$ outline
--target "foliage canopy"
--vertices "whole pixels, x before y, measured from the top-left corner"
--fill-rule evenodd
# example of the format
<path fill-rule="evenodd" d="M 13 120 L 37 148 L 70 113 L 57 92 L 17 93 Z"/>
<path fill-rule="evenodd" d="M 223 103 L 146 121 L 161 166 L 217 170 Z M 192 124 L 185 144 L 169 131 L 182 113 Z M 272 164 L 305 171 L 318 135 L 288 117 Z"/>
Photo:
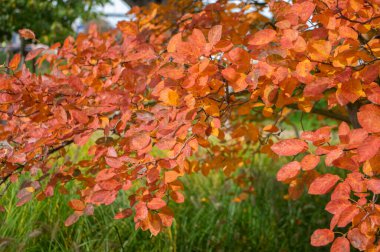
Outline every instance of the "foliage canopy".
<path fill-rule="evenodd" d="M 38 57 L 36 64 L 49 63 L 49 73 L 42 75 L 33 74 L 23 65 L 19 67 L 20 55 L 16 55 L 0 76 L 0 117 L 5 123 L 0 134 L 3 144 L 0 155 L 2 183 L 16 181 L 20 173 L 29 173 L 32 179 L 20 188 L 18 206 L 34 198 L 41 200 L 54 194 L 56 187 L 62 193 L 67 193 L 65 186 L 69 181 L 76 181 L 76 197 L 68 203 L 74 212 L 65 222 L 71 226 L 81 215 L 91 215 L 95 205 L 113 204 L 120 190 L 130 190 L 129 203 L 114 218 L 119 219 L 133 216 L 136 226 L 155 235 L 172 223 L 173 213 L 168 205 L 171 201 L 182 203 L 184 199 L 180 177 L 199 170 L 206 175 L 213 169 L 222 169 L 227 177 L 250 161 L 242 155 L 267 155 L 275 160 L 281 155 L 293 158 L 278 171 L 277 180 L 290 185 L 288 199 L 298 199 L 304 191 L 313 195 L 332 194 L 326 210 L 333 215 L 330 227 L 316 230 L 311 237 L 312 246 L 323 246 L 332 243 L 331 251 L 349 251 L 351 245 L 360 250 L 379 250 L 380 206 L 377 201 L 380 190 L 380 93 L 379 80 L 380 58 L 380 2 L 376 0 L 308 0 L 291 3 L 283 1 L 230 3 L 224 0 L 204 6 L 201 1 L 170 1 L 164 6 L 153 4 L 145 8 L 132 8 L 135 20 L 119 22 L 117 29 L 99 34 L 95 27 L 75 38 L 68 37 L 62 45 L 56 44 L 47 50 L 38 49 L 29 53 L 26 60 Z M 299 137 L 288 137 L 281 127 L 293 111 L 301 111 L 303 115 L 315 114 L 333 119 L 335 125 L 325 125 L 322 119 L 319 127 L 312 130 L 302 128 Z M 64 147 L 72 144 L 83 145 L 95 134 L 98 138 L 88 151 L 92 159 L 75 162 L 67 155 Z M 259 13 L 267 4 L 272 9 L 273 21 Z M 28 30 L 20 30 L 22 36 L 34 40 L 34 34 Z M 322 165 L 328 167 L 328 173 L 322 174 L 318 168 Z M 244 176 L 235 180 L 244 187 Z"/>

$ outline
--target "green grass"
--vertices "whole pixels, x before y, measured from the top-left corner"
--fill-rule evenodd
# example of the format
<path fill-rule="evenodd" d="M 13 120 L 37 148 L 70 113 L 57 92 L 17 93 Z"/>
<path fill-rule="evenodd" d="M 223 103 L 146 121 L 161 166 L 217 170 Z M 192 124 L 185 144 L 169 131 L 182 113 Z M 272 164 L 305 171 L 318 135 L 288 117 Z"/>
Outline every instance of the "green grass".
<path fill-rule="evenodd" d="M 194 174 L 182 179 L 185 185 L 186 200 L 184 204 L 171 204 L 176 214 L 176 219 L 172 227 L 155 237 L 151 237 L 149 232 L 135 231 L 132 218 L 121 220 L 113 220 L 114 213 L 127 202 L 126 195 L 120 195 L 115 205 L 98 207 L 95 211 L 95 216 L 83 217 L 71 227 L 64 227 L 63 222 L 71 212 L 66 203 L 70 198 L 66 195 L 57 194 L 53 197 L 41 202 L 32 201 L 21 207 L 14 207 L 16 200 L 16 187 L 11 187 L 0 203 L 5 206 L 7 212 L 0 215 L 0 251 L 122 251 L 122 247 L 127 251 L 324 251 L 320 248 L 312 248 L 309 244 L 309 238 L 315 228 L 328 227 L 328 215 L 323 209 L 327 198 L 315 197 L 305 195 L 299 201 L 289 201 L 282 199 L 286 192 L 286 187 L 275 180 L 275 173 L 279 168 L 268 159 L 262 159 L 254 165 L 256 195 L 251 197 L 246 201 L 238 203 L 232 201 L 240 192 L 236 185 L 219 173 L 214 173 L 206 177 L 199 174 Z"/>

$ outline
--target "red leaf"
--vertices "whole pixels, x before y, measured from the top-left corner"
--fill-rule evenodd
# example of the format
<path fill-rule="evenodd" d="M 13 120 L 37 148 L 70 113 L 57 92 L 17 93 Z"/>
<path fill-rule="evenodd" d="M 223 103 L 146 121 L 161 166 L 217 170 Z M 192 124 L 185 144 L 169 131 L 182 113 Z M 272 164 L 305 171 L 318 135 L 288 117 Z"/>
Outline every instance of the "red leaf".
<path fill-rule="evenodd" d="M 79 215 L 76 213 L 75 213 L 71 215 L 66 219 L 64 224 L 66 225 L 64 226 L 70 226 L 77 222 L 79 219 L 80 215 Z"/>
<path fill-rule="evenodd" d="M 308 193 L 314 195 L 322 195 L 328 193 L 335 185 L 339 180 L 340 178 L 339 176 L 331 174 L 325 174 L 321 176 L 316 178 L 310 185 Z"/>
<path fill-rule="evenodd" d="M 338 200 L 333 200 L 329 201 L 325 208 L 325 210 L 332 214 L 339 214 L 348 207 L 352 205 L 351 204 L 348 199 L 336 199 Z"/>
<path fill-rule="evenodd" d="M 162 224 L 162 225 L 167 227 L 171 226 L 174 218 L 174 215 L 172 211 L 169 207 L 165 206 L 167 207 L 162 208 L 158 214 L 161 220 Z"/>
<path fill-rule="evenodd" d="M 379 151 L 380 147 L 380 137 L 372 135 L 367 138 L 363 142 L 357 149 L 357 150 L 359 157 L 359 161 L 362 162 L 363 162 L 370 159 L 376 155 Z"/>
<path fill-rule="evenodd" d="M 203 48 L 206 43 L 206 39 L 202 31 L 198 29 L 194 28 L 191 35 L 188 37 L 188 41 L 192 44 L 199 48 Z"/>
<path fill-rule="evenodd" d="M 151 214 L 149 220 L 149 229 L 151 233 L 153 236 L 157 236 L 157 234 L 161 231 L 161 227 L 162 225 L 160 217 L 156 214 Z"/>
<path fill-rule="evenodd" d="M 182 34 L 180 33 L 177 34 L 171 37 L 170 41 L 168 43 L 167 47 L 167 51 L 170 53 L 175 52 L 179 43 L 182 42 Z"/>
<path fill-rule="evenodd" d="M 11 95 L 6 93 L 0 93 L 0 104 L 7 104 L 15 102 L 15 100 L 14 96 Z"/>
<path fill-rule="evenodd" d="M 305 1 L 301 3 L 299 3 L 299 5 L 297 7 L 299 6 L 299 12 L 297 12 L 297 16 L 298 14 L 302 22 L 306 22 L 310 17 L 313 13 L 314 10 L 316 6 L 313 2 L 309 1 Z M 297 3 L 298 5 L 298 2 Z"/>
<path fill-rule="evenodd" d="M 346 180 L 349 184 L 353 192 L 366 192 L 367 188 L 366 187 L 366 182 L 362 173 L 358 172 L 353 172 L 349 174 L 348 173 Z"/>
<path fill-rule="evenodd" d="M 348 136 L 349 142 L 348 146 L 345 148 L 350 149 L 356 148 L 368 137 L 368 133 L 364 129 L 360 128 L 358 129 L 351 130 Z"/>
<path fill-rule="evenodd" d="M 94 214 L 94 206 L 91 204 L 87 204 L 84 210 L 83 209 L 84 214 L 90 216 Z"/>
<path fill-rule="evenodd" d="M 365 91 L 369 101 L 378 105 L 380 105 L 380 86 L 376 83 L 374 82 L 373 81 Z M 379 71 L 378 69 L 377 71 Z"/>
<path fill-rule="evenodd" d="M 272 151 L 274 152 L 280 156 L 293 156 L 305 151 L 308 149 L 308 145 L 303 140 L 295 139 L 286 139 L 288 140 L 283 140 L 271 146 Z"/>
<path fill-rule="evenodd" d="M 111 179 L 112 178 L 117 174 L 115 172 L 114 174 L 114 169 L 112 168 L 108 169 L 104 169 L 100 171 L 99 172 L 96 177 L 95 181 L 97 182 Z"/>
<path fill-rule="evenodd" d="M 333 252 L 349 252 L 350 250 L 350 244 L 348 239 L 344 237 L 340 237 L 336 238 L 331 247 L 330 251 Z"/>
<path fill-rule="evenodd" d="M 99 186 L 104 190 L 112 191 L 115 190 L 120 189 L 122 185 L 121 184 L 121 183 L 114 179 L 109 179 L 111 180 L 107 180 L 99 182 Z"/>
<path fill-rule="evenodd" d="M 21 206 L 25 204 L 31 200 L 33 195 L 34 194 L 28 194 L 22 197 L 21 198 L 16 204 L 16 206 Z"/>
<path fill-rule="evenodd" d="M 357 114 L 358 119 L 360 124 L 367 132 L 372 133 L 376 133 L 380 132 L 380 107 L 376 105 L 372 104 L 368 104 L 361 107 L 359 112 Z"/>
<path fill-rule="evenodd" d="M 331 166 L 333 162 L 339 158 L 344 154 L 342 149 L 338 148 L 336 149 L 331 151 L 326 155 L 325 162 L 326 166 Z"/>
<path fill-rule="evenodd" d="M 35 39 L 35 35 L 34 32 L 29 29 L 22 29 L 18 30 L 20 36 L 25 39 L 33 39 L 33 40 Z"/>
<path fill-rule="evenodd" d="M 123 163 L 119 158 L 105 157 L 105 160 L 107 164 L 108 165 L 112 168 L 119 168 L 123 166 Z"/>
<path fill-rule="evenodd" d="M 32 60 L 33 59 L 39 55 L 43 50 L 44 52 L 44 48 L 39 48 L 35 49 L 29 52 L 26 57 L 25 60 L 26 61 Z"/>
<path fill-rule="evenodd" d="M 149 170 L 148 170 L 146 178 L 147 178 L 147 182 L 150 184 L 155 182 L 156 181 L 160 178 L 160 173 L 158 169 L 151 169 Z"/>
<path fill-rule="evenodd" d="M 148 209 L 145 202 L 140 202 L 135 205 L 136 214 L 135 216 L 135 220 L 143 220 L 147 218 L 148 214 Z"/>
<path fill-rule="evenodd" d="M 184 202 L 184 198 L 183 194 L 177 191 L 174 191 L 170 193 L 171 198 L 177 203 L 182 203 Z"/>
<path fill-rule="evenodd" d="M 348 138 L 349 132 L 350 134 L 350 129 L 349 125 L 345 122 L 342 122 L 339 126 L 338 130 L 338 134 L 340 139 L 340 142 L 344 144 L 348 143 L 349 139 Z"/>
<path fill-rule="evenodd" d="M 304 157 L 301 162 L 302 169 L 306 171 L 311 170 L 312 170 L 317 166 L 320 161 L 320 157 L 312 154 L 309 154 Z"/>
<path fill-rule="evenodd" d="M 130 146 L 132 150 L 140 150 L 145 148 L 150 144 L 151 140 L 149 133 L 145 132 L 141 132 L 141 133 L 136 134 L 132 136 L 130 143 Z"/>
<path fill-rule="evenodd" d="M 117 194 L 117 193 L 113 191 L 101 190 L 99 191 L 97 191 L 92 194 L 90 199 L 89 202 L 92 203 L 99 205 L 102 204 L 108 205 L 113 203 L 115 201 Z"/>
<path fill-rule="evenodd" d="M 331 230 L 327 229 L 318 229 L 316 230 L 315 230 L 311 237 L 311 245 L 314 246 L 318 247 L 320 246 L 324 246 L 330 243 L 334 240 L 334 234 Z"/>
<path fill-rule="evenodd" d="M 374 236 L 367 237 L 365 234 L 361 233 L 359 229 L 357 228 L 353 228 L 348 232 L 347 237 L 353 247 L 361 251 L 363 251 L 367 249 L 369 245 L 373 242 L 374 238 Z"/>
<path fill-rule="evenodd" d="M 166 203 L 163 199 L 159 198 L 153 198 L 147 205 L 149 209 L 156 210 L 163 208 L 165 205 L 166 207 Z"/>
<path fill-rule="evenodd" d="M 114 216 L 114 219 L 122 219 L 130 217 L 133 213 L 132 209 L 128 208 L 126 209 L 125 209 L 122 211 L 118 213 Z"/>
<path fill-rule="evenodd" d="M 302 132 L 301 137 L 301 139 L 308 141 L 312 141 L 315 146 L 317 146 L 321 145 L 330 140 L 331 131 L 331 127 L 329 126 L 325 126 L 313 132 L 314 131 L 308 131 Z"/>
<path fill-rule="evenodd" d="M 346 181 L 343 182 L 338 184 L 331 195 L 331 200 L 337 200 L 342 199 L 346 200 L 350 198 L 351 188 L 348 182 Z"/>
<path fill-rule="evenodd" d="M 271 29 L 263 29 L 265 30 L 261 30 L 255 33 L 253 37 L 249 40 L 248 44 L 250 45 L 259 46 L 265 45 L 269 43 L 275 39 L 277 32 Z"/>
<path fill-rule="evenodd" d="M 291 180 L 299 174 L 301 167 L 300 163 L 298 161 L 294 161 L 285 165 L 278 171 L 277 176 L 277 180 L 282 182 Z"/>
<path fill-rule="evenodd" d="M 348 207 L 341 212 L 340 217 L 338 223 L 338 227 L 343 227 L 347 226 L 360 211 L 358 207 L 356 205 L 352 205 Z"/>
<path fill-rule="evenodd" d="M 73 118 L 78 122 L 82 124 L 84 124 L 88 123 L 89 119 L 85 112 L 84 112 L 80 110 L 70 110 L 70 112 Z"/>
<path fill-rule="evenodd" d="M 373 178 L 367 181 L 367 186 L 368 190 L 372 191 L 375 194 L 380 194 L 380 179 L 377 179 Z"/>

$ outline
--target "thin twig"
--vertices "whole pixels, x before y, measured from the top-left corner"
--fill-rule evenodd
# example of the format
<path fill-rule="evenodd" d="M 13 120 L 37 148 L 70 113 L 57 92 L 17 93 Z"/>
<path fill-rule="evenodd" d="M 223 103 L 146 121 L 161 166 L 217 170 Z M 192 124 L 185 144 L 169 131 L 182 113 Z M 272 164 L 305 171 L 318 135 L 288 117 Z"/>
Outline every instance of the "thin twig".
<path fill-rule="evenodd" d="M 118 229 L 115 225 L 114 228 L 115 228 L 120 244 L 121 250 L 124 252 L 124 248 L 120 234 Z"/>

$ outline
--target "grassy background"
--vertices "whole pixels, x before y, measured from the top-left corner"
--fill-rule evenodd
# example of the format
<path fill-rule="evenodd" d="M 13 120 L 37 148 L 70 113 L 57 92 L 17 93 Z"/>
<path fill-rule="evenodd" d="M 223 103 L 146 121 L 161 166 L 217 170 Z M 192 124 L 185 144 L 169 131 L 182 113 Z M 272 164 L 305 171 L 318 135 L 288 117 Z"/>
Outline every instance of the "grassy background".
<path fill-rule="evenodd" d="M 289 201 L 282 199 L 286 191 L 286 187 L 275 180 L 275 174 L 278 169 L 271 160 L 261 158 L 253 164 L 256 177 L 254 184 L 257 193 L 245 201 L 238 203 L 232 201 L 240 192 L 236 185 L 219 173 L 213 173 L 207 177 L 200 174 L 194 174 L 182 179 L 185 185 L 186 200 L 184 204 L 171 204 L 176 214 L 176 220 L 171 228 L 167 229 L 156 237 L 151 237 L 149 232 L 134 231 L 133 219 L 113 220 L 114 213 L 126 203 L 126 195 L 121 195 L 114 205 L 95 208 L 95 216 L 83 217 L 73 226 L 67 227 L 63 225 L 65 219 L 70 215 L 71 211 L 65 202 L 69 201 L 69 196 L 57 194 L 53 197 L 41 202 L 32 201 L 21 207 L 15 209 L 16 197 L 16 187 L 11 187 L 0 203 L 5 206 L 7 212 L 0 215 L 0 250 L 5 251 L 124 251 L 172 251 L 324 251 L 320 248 L 314 248 L 309 245 L 310 236 L 314 229 L 328 226 L 328 214 L 322 209 L 327 198 L 304 195 L 299 201 Z"/>

